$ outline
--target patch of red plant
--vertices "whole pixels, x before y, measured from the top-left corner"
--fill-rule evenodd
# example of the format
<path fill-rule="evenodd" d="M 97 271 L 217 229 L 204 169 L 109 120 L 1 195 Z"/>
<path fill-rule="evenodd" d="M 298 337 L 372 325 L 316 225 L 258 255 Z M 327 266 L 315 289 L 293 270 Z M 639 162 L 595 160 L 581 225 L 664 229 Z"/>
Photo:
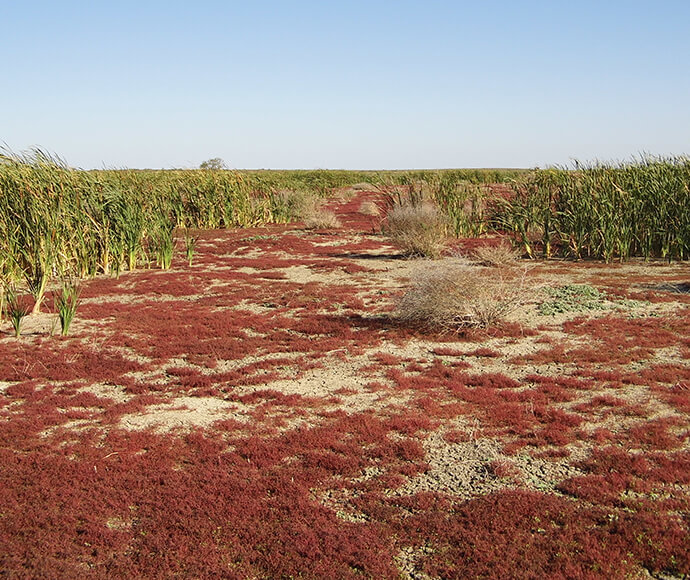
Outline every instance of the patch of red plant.
<path fill-rule="evenodd" d="M 627 445 L 649 449 L 660 450 L 674 449 L 683 445 L 684 440 L 688 438 L 688 432 L 681 434 L 674 433 L 672 427 L 687 427 L 687 421 L 678 417 L 668 417 L 665 418 L 647 421 L 631 428 L 626 435 L 626 439 Z"/>
<path fill-rule="evenodd" d="M 395 526 L 401 538 L 427 548 L 421 557 L 423 572 L 433 577 L 474 578 L 514 578 L 541 577 L 560 578 L 591 577 L 624 578 L 638 572 L 640 567 L 659 572 L 683 573 L 690 568 L 690 548 L 687 523 L 675 516 L 663 516 L 649 512 L 634 514 L 621 512 L 612 517 L 603 509 L 588 509 L 556 496 L 520 491 L 506 491 L 452 506 L 441 500 L 434 502 L 424 498 L 424 504 L 412 506 L 404 504 L 399 507 L 413 513 Z"/>
<path fill-rule="evenodd" d="M 39 341 L 33 344 L 14 341 L 0 341 L 0 365 L 3 369 L 2 379 L 6 381 L 23 381 L 33 379 L 43 379 L 51 381 L 72 381 L 79 378 L 98 381 L 115 381 L 127 373 L 145 370 L 148 366 L 123 357 L 120 353 L 104 350 L 97 351 L 86 345 L 68 339 L 64 340 Z"/>

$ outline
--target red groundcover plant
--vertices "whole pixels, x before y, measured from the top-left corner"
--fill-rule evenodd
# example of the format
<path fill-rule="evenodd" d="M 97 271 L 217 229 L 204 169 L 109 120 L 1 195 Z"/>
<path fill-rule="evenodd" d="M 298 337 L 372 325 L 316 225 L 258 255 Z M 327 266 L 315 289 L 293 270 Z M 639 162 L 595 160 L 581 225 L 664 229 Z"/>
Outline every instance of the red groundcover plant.
<path fill-rule="evenodd" d="M 0 344 L 0 569 L 7 578 L 582 578 L 681 577 L 690 573 L 690 370 L 690 331 L 683 295 L 674 303 L 661 296 L 662 273 L 652 280 L 655 290 L 649 316 L 609 311 L 564 319 L 510 320 L 497 327 L 443 335 L 402 325 L 393 312 L 411 267 L 383 237 L 372 234 L 372 217 L 358 212 L 363 200 L 381 202 L 379 194 L 365 191 L 350 199 L 328 203 L 343 225 L 338 231 L 302 231 L 295 226 L 200 233 L 193 266 L 179 256 L 168 271 L 144 270 L 86 282 L 70 337 L 50 337 L 37 331 L 16 340 L 3 326 Z M 636 279 L 617 270 L 608 275 L 594 264 L 541 264 L 536 271 L 593 278 L 613 296 L 650 290 L 618 287 Z M 474 247 L 479 241 L 459 241 L 459 247 Z"/>

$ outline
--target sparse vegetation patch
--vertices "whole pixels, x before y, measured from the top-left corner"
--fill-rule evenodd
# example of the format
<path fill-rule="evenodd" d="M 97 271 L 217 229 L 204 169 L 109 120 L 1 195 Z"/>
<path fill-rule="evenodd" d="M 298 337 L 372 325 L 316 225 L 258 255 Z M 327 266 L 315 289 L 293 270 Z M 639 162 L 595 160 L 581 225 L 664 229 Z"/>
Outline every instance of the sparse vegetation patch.
<path fill-rule="evenodd" d="M 597 311 L 613 309 L 622 309 L 626 310 L 640 308 L 648 305 L 649 303 L 635 300 L 610 298 L 606 293 L 592 286 L 584 284 L 576 284 L 557 287 L 544 287 L 541 292 L 549 298 L 538 305 L 539 313 L 546 316 L 570 312 L 578 312 Z"/>

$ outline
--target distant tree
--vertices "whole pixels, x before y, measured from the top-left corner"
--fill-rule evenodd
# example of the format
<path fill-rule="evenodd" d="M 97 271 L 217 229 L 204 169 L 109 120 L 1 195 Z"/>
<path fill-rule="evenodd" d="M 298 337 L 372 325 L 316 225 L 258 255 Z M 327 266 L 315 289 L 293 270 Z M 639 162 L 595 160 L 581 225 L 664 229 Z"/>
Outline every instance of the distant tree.
<path fill-rule="evenodd" d="M 212 158 L 202 162 L 199 167 L 200 169 L 205 170 L 220 170 L 227 169 L 227 166 L 223 159 L 216 157 L 217 158 Z"/>

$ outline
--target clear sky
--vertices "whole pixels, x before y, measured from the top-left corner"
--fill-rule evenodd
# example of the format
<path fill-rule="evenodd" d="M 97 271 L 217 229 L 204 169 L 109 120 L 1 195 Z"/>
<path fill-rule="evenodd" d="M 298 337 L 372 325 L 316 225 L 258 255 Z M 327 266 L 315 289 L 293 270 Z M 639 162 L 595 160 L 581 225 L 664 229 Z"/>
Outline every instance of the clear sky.
<path fill-rule="evenodd" d="M 354 168 L 529 167 L 582 161 L 628 159 L 637 154 L 690 154 L 690 0 L 635 0 L 311 1 L 39 0 L 0 0 L 0 142 L 17 152 L 37 145 L 57 154 L 76 167 L 193 168 L 207 158 L 220 157 L 233 168 Z"/>

